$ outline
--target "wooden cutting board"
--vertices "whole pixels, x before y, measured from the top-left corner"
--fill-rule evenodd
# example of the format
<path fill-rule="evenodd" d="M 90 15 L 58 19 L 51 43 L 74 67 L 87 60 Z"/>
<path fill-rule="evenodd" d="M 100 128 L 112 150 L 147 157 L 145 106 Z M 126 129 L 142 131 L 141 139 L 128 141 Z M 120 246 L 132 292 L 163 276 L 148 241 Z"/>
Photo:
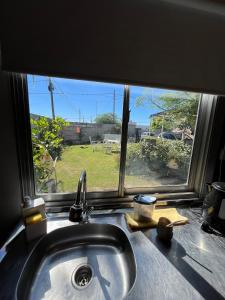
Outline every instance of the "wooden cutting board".
<path fill-rule="evenodd" d="M 133 229 L 152 228 L 156 227 L 158 223 L 160 217 L 164 217 L 168 218 L 171 222 L 180 221 L 176 226 L 181 225 L 188 223 L 188 218 L 181 215 L 177 212 L 176 208 L 167 208 L 163 209 L 155 209 L 153 215 L 152 220 L 148 222 L 144 222 L 136 221 L 134 218 L 134 214 L 132 213 L 126 213 L 125 216 L 126 221 L 129 226 Z"/>

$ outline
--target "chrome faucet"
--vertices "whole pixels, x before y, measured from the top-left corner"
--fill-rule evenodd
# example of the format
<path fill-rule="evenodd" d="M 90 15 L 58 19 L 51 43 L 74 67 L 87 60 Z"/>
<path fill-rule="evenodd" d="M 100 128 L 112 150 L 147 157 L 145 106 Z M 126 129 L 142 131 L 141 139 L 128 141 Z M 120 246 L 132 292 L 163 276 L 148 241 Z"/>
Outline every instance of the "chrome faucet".
<path fill-rule="evenodd" d="M 86 186 L 87 175 L 85 170 L 83 170 L 80 175 L 77 188 L 77 196 L 74 204 L 70 207 L 69 216 L 69 220 L 73 222 L 86 223 L 90 222 L 89 221 L 89 217 L 93 208 L 94 207 L 88 207 L 86 198 L 87 184 Z"/>

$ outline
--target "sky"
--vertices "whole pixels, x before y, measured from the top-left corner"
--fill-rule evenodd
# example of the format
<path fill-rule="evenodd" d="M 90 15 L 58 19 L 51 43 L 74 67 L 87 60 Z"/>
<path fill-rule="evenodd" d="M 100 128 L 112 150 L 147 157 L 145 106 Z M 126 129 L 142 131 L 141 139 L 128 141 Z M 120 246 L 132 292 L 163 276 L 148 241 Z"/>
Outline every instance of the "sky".
<path fill-rule="evenodd" d="M 58 78 L 53 78 L 51 78 L 54 88 L 53 95 L 54 99 L 55 115 L 63 118 L 69 121 L 94 122 L 96 116 L 105 113 L 113 112 L 113 108 L 114 90 L 115 92 L 115 112 L 118 118 L 122 119 L 122 106 L 124 85 L 78 80 Z M 38 114 L 43 116 L 52 117 L 51 109 L 50 94 L 48 89 L 49 77 L 28 75 L 28 85 L 29 97 L 30 113 Z M 130 120 L 140 125 L 149 125 L 150 120 L 148 115 L 161 111 L 157 108 L 152 106 L 142 106 L 136 107 L 136 98 L 146 93 L 151 94 L 153 98 L 155 98 L 162 94 L 168 93 L 170 91 L 155 88 L 147 89 L 143 87 L 131 86 L 130 89 L 130 108 L 131 112 L 130 116 Z"/>

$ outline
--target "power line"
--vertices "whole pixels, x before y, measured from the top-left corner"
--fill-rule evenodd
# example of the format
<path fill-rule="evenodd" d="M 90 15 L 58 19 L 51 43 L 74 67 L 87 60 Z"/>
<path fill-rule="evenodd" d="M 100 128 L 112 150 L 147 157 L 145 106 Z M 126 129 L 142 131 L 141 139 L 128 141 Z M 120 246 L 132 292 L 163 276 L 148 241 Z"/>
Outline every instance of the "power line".
<path fill-rule="evenodd" d="M 105 92 L 103 93 L 75 93 L 67 92 L 68 95 L 81 95 L 90 96 L 88 95 L 92 96 L 92 95 L 96 96 L 100 96 L 109 95 L 110 96 L 114 94 L 110 92 L 110 93 Z"/>
<path fill-rule="evenodd" d="M 46 79 L 38 80 L 34 79 L 36 80 L 32 80 L 36 83 L 41 82 L 48 82 L 48 81 L 47 77 Z"/>
<path fill-rule="evenodd" d="M 94 93 L 89 93 L 83 92 L 85 93 L 80 93 L 66 92 L 67 95 L 88 95 L 86 96 L 91 95 L 91 96 L 94 95 L 99 96 L 103 95 L 101 96 L 107 95 L 111 96 L 115 93 L 113 92 L 108 92 L 104 91 L 106 92 Z M 48 82 L 48 81 L 47 77 L 46 79 L 35 80 L 35 83 L 40 82 Z M 52 81 L 54 81 L 54 83 L 56 86 L 60 84 L 54 79 L 56 78 L 51 78 Z M 61 88 L 58 89 L 60 89 L 62 94 L 65 94 L 65 92 L 63 92 Z M 118 93 L 120 94 L 117 93 L 117 95 L 123 96 L 123 92 L 122 94 Z M 48 93 L 44 92 L 43 93 L 47 93 L 46 94 Z M 115 87 L 114 90 L 115 92 Z M 42 94 L 42 90 L 41 92 Z"/>
<path fill-rule="evenodd" d="M 46 92 L 29 92 L 29 95 L 34 94 L 38 94 L 36 95 L 43 94 L 48 95 L 50 93 Z M 56 93 L 54 94 L 58 94 L 60 93 Z"/>
<path fill-rule="evenodd" d="M 70 103 L 72 106 L 73 107 L 74 107 L 70 100 L 68 94 L 67 96 L 67 92 L 66 94 L 59 85 L 58 83 L 57 86 L 58 88 L 65 97 L 66 95 L 66 98 Z M 81 122 L 81 112 L 79 107 L 78 110 L 79 122 Z M 84 114 L 83 116 L 83 123 L 84 121 Z"/>
<path fill-rule="evenodd" d="M 69 95 L 84 96 L 97 96 L 112 97 L 113 95 L 113 115 L 115 120 L 115 111 L 116 91 L 114 87 L 113 92 L 109 92 L 89 93 L 75 93 L 71 92 L 65 93 L 58 82 L 55 81 L 53 77 L 48 79 L 49 82 L 48 87 L 50 93 L 51 99 L 52 117 L 54 120 L 55 116 L 55 111 L 53 93 L 54 90 L 54 95 L 57 95 L 64 96 L 70 106 L 74 109 L 76 114 L 77 114 L 78 118 L 73 118 L 79 120 L 79 123 L 81 120 L 83 116 L 84 119 L 84 117 L 83 113 L 81 116 L 81 112 L 79 107 L 75 107 L 73 103 L 70 99 Z M 34 91 L 36 90 L 34 87 L 33 92 L 29 88 L 29 94 L 32 95 L 47 95 L 50 94 L 44 91 Z M 97 99 L 96 102 L 96 118 L 98 114 L 98 103 L 101 102 L 106 101 L 103 99 Z M 47 81 L 47 79 L 45 80 L 38 80 L 34 82 L 43 81 Z M 92 122 L 93 115 L 92 115 L 90 119 Z"/>
<path fill-rule="evenodd" d="M 74 105 L 70 100 L 69 96 L 63 91 L 59 84 L 55 82 L 55 79 L 54 81 L 58 89 L 60 90 L 61 94 L 59 95 L 63 95 L 65 98 L 69 103 L 74 110 L 75 114 L 76 114 L 77 109 Z"/>
<path fill-rule="evenodd" d="M 106 97 L 110 97 L 115 94 L 113 93 L 74 93 L 66 92 L 68 93 L 61 92 L 59 93 L 55 93 L 53 94 L 64 95 L 70 96 L 68 95 L 83 96 L 104 96 L 109 95 Z M 34 92 L 30 91 L 29 94 L 48 94 L 48 93 L 43 91 L 42 93 L 42 91 Z M 122 95 L 120 94 L 118 95 L 122 97 Z"/>

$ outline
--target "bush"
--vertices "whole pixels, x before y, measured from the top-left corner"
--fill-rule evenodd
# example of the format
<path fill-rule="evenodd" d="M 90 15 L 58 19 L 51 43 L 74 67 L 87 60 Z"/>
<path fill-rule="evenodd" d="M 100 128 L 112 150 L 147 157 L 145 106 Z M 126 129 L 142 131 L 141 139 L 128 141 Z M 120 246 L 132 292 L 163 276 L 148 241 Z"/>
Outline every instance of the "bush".
<path fill-rule="evenodd" d="M 168 154 L 169 159 L 172 159 L 176 160 L 177 163 L 179 168 L 185 170 L 183 171 L 187 171 L 189 167 L 189 164 L 191 156 L 192 146 L 184 143 L 184 142 L 180 140 L 175 140 L 177 141 L 170 141 L 169 149 Z"/>
<path fill-rule="evenodd" d="M 191 154 L 191 146 L 186 144 L 180 140 L 173 141 L 169 140 L 155 139 L 152 138 L 147 141 L 145 140 L 139 143 L 135 144 L 128 144 L 127 152 L 126 169 L 128 174 L 133 175 L 149 175 L 151 170 L 160 170 L 167 169 L 167 165 L 172 159 L 177 163 L 178 167 L 181 172 L 187 172 L 189 165 L 190 158 Z"/>
<path fill-rule="evenodd" d="M 63 139 L 60 134 L 62 129 L 69 124 L 63 119 L 59 117 L 56 117 L 55 120 L 51 120 L 44 117 L 41 117 L 37 120 L 31 118 L 32 132 L 32 143 L 36 145 L 39 144 L 43 146 L 49 153 L 53 159 L 54 160 L 57 156 L 59 160 L 60 158 L 62 153 L 63 147 Z"/>
<path fill-rule="evenodd" d="M 40 118 L 36 120 L 31 118 L 32 132 L 33 159 L 34 166 L 34 170 L 36 186 L 38 192 L 43 192 L 47 191 L 47 183 L 51 178 L 52 174 L 54 170 L 53 166 L 56 159 L 60 159 L 63 149 L 63 139 L 60 134 L 62 129 L 69 124 L 63 119 L 58 117 L 54 121 L 44 117 L 40 117 Z"/>

